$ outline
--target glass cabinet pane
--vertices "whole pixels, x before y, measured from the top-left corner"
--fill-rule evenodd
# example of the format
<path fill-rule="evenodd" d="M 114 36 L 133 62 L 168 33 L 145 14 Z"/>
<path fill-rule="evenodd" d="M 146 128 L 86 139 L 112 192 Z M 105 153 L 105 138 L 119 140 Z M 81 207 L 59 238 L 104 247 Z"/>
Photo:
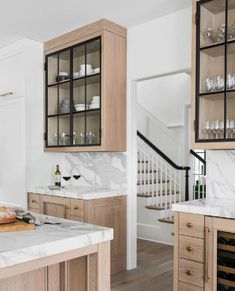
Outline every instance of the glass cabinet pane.
<path fill-rule="evenodd" d="M 235 1 L 233 0 L 228 0 L 228 19 L 227 24 L 228 22 L 227 33 L 227 40 L 230 41 L 234 40 L 235 38 Z"/>
<path fill-rule="evenodd" d="M 48 88 L 48 115 L 54 115 L 58 114 L 58 88 L 57 86 L 53 86 Z"/>
<path fill-rule="evenodd" d="M 59 114 L 63 114 L 70 113 L 70 84 L 71 83 L 67 82 L 59 85 Z"/>
<path fill-rule="evenodd" d="M 225 40 L 225 23 L 226 23 L 225 19 L 226 1 L 224 0 L 212 0 L 214 1 L 210 1 L 203 3 L 200 7 L 200 46 L 203 47 L 214 44 L 219 43 L 223 43 Z"/>
<path fill-rule="evenodd" d="M 98 111 L 93 111 L 87 112 L 86 117 L 86 144 L 90 145 L 95 144 L 100 144 L 100 110 L 96 110 Z"/>
<path fill-rule="evenodd" d="M 58 132 L 58 118 L 56 117 L 49 117 L 48 120 L 48 134 L 47 138 L 48 142 L 48 146 L 58 146 L 59 141 Z"/>
<path fill-rule="evenodd" d="M 56 54 L 47 57 L 47 94 L 47 146 L 77 146 L 96 145 L 100 144 L 101 110 L 101 52 L 100 37 L 95 39 L 56 53 Z"/>
<path fill-rule="evenodd" d="M 78 79 L 76 78 L 84 77 L 85 75 L 85 44 L 74 48 L 73 51 L 73 79 Z"/>
<path fill-rule="evenodd" d="M 231 92 L 227 93 L 227 107 L 226 114 L 227 112 L 226 130 L 226 138 L 229 139 L 235 139 L 235 92 Z"/>
<path fill-rule="evenodd" d="M 224 79 L 225 71 L 224 73 L 225 65 L 225 47 L 226 46 L 223 45 L 214 47 L 204 49 L 200 51 L 200 93 L 207 93 L 216 92 L 224 90 Z"/>
<path fill-rule="evenodd" d="M 48 85 L 50 85 L 56 83 L 56 79 L 58 74 L 58 55 L 56 54 L 48 57 L 47 65 L 48 69 L 47 76 L 48 79 L 47 80 Z"/>
<path fill-rule="evenodd" d="M 73 145 L 85 145 L 86 141 L 86 137 L 85 120 L 85 112 L 81 112 L 79 113 L 75 113 L 73 116 Z"/>
<path fill-rule="evenodd" d="M 71 144 L 70 131 L 70 115 L 68 114 L 69 115 L 60 116 L 58 117 L 59 125 L 59 145 L 64 146 L 69 146 Z"/>
<path fill-rule="evenodd" d="M 204 140 L 215 140 L 224 139 L 224 94 L 210 94 L 212 95 L 201 96 L 199 102 L 199 126 L 198 131 L 199 139 Z"/>
<path fill-rule="evenodd" d="M 87 71 L 87 75 L 95 74 L 99 74 L 100 72 L 100 39 L 96 39 L 86 44 L 86 55 Z"/>
<path fill-rule="evenodd" d="M 100 109 L 100 101 L 101 103 L 100 96 L 100 89 L 101 91 L 100 84 L 100 75 L 95 75 L 97 76 L 93 76 L 87 79 L 86 84 L 86 100 L 88 107 L 89 111 L 90 110 Z"/>
<path fill-rule="evenodd" d="M 60 53 L 59 54 L 59 71 L 57 75 L 56 82 L 64 82 L 69 80 L 70 78 L 70 50 L 67 50 Z"/>
<path fill-rule="evenodd" d="M 233 43 L 227 45 L 227 90 L 231 90 L 235 89 L 235 44 Z"/>

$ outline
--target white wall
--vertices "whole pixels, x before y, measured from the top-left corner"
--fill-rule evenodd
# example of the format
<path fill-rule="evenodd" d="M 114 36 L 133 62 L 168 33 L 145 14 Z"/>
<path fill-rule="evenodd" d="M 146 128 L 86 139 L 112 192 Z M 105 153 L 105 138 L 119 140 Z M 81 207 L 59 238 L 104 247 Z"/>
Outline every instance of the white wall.
<path fill-rule="evenodd" d="M 142 79 L 169 73 L 170 72 L 188 71 L 191 67 L 191 7 L 177 12 L 128 29 L 128 118 L 128 130 L 129 134 L 128 147 L 128 171 L 129 175 L 128 179 L 129 183 L 128 190 L 129 190 L 128 205 L 128 247 L 133 255 L 136 251 L 136 245 L 135 238 L 137 221 L 136 210 L 136 171 L 137 173 L 136 156 L 133 152 L 136 147 L 136 138 L 137 120 L 136 111 L 137 89 L 137 81 Z M 136 263 L 134 254 L 128 261 L 129 268 L 134 267 Z"/>
<path fill-rule="evenodd" d="M 145 77 L 154 76 L 165 73 L 183 70 L 191 68 L 191 29 L 192 25 L 191 14 L 191 7 L 177 12 L 128 29 L 128 73 L 129 79 L 134 80 L 141 79 Z"/>

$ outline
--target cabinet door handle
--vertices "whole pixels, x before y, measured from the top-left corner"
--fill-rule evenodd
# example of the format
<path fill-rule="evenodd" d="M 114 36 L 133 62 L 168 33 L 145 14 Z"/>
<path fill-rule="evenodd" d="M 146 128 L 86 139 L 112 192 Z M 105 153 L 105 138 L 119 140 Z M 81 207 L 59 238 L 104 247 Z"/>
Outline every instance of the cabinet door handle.
<path fill-rule="evenodd" d="M 192 252 L 193 250 L 193 248 L 189 246 L 187 247 L 186 248 L 186 249 L 188 252 Z"/>
<path fill-rule="evenodd" d="M 191 228 L 192 227 L 192 223 L 188 222 L 187 225 L 188 228 Z"/>
<path fill-rule="evenodd" d="M 209 260 L 208 258 L 209 254 L 208 256 L 209 246 L 209 234 L 211 231 L 207 226 L 205 229 L 205 282 L 207 283 L 210 278 L 209 275 L 208 268 Z"/>
<path fill-rule="evenodd" d="M 32 203 L 36 203 L 37 201 L 36 200 L 32 200 Z"/>
<path fill-rule="evenodd" d="M 74 210 L 78 210 L 78 207 L 76 206 L 75 205 Z"/>
<path fill-rule="evenodd" d="M 192 275 L 192 271 L 188 270 L 185 272 L 187 276 L 191 276 Z"/>

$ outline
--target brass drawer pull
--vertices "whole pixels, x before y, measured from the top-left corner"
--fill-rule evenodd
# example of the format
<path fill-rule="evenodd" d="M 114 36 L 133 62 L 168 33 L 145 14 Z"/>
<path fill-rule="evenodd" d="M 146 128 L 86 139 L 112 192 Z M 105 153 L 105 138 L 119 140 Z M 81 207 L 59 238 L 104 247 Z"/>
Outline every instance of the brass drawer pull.
<path fill-rule="evenodd" d="M 36 200 L 32 200 L 32 203 L 37 203 L 37 201 Z"/>
<path fill-rule="evenodd" d="M 186 248 L 186 249 L 188 252 L 192 252 L 193 250 L 193 248 L 189 246 L 187 247 Z"/>
<path fill-rule="evenodd" d="M 190 228 L 192 227 L 192 223 L 188 222 L 190 223 L 187 223 L 187 227 Z"/>
<path fill-rule="evenodd" d="M 186 275 L 191 276 L 192 275 L 192 271 L 188 270 L 184 273 L 186 273 Z"/>
<path fill-rule="evenodd" d="M 75 205 L 74 210 L 78 210 L 78 207 L 76 206 Z"/>

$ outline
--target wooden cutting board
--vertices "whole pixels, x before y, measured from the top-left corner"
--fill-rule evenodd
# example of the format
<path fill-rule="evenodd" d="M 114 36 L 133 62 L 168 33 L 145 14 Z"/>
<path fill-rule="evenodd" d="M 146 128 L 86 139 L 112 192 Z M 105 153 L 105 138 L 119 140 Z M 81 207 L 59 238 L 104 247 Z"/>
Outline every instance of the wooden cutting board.
<path fill-rule="evenodd" d="M 7 224 L 0 224 L 0 232 L 9 232 L 20 231 L 29 230 L 33 230 L 35 229 L 35 225 L 34 224 L 30 224 L 23 221 L 17 220 L 15 222 Z"/>

